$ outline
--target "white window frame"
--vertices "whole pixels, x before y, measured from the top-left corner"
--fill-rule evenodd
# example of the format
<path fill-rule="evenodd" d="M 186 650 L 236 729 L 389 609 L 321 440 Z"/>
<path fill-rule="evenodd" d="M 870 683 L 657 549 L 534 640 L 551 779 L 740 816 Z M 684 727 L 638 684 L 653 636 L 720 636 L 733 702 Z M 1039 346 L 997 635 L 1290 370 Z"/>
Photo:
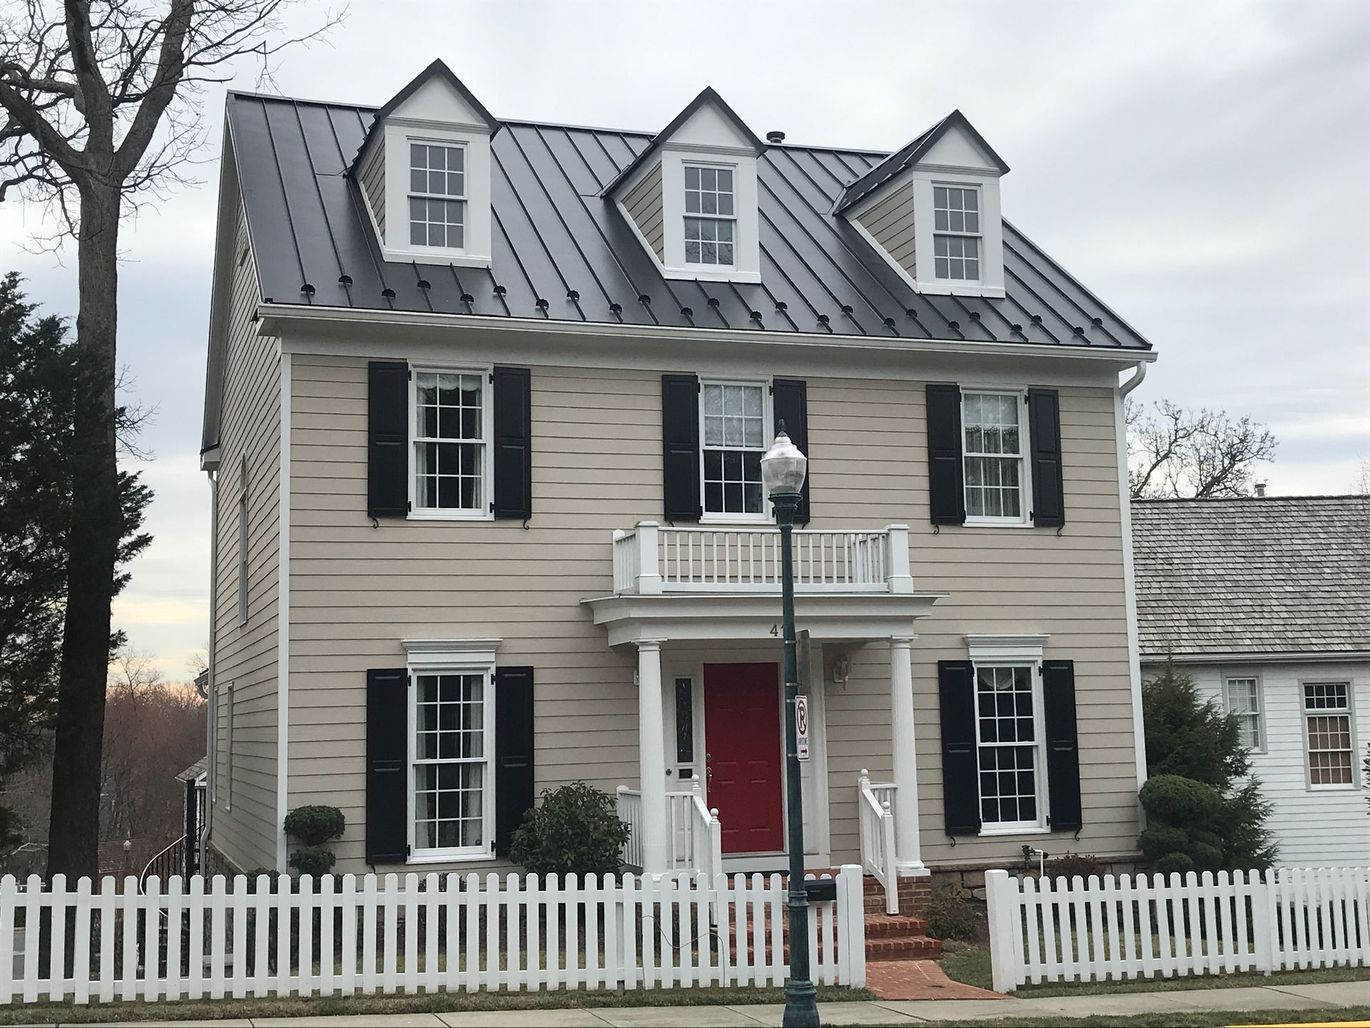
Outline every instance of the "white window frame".
<path fill-rule="evenodd" d="M 1049 834 L 1050 795 L 1046 761 L 1047 750 L 1042 665 L 1047 634 L 1034 635 L 969 635 L 965 637 L 973 670 L 972 677 L 976 766 L 976 792 L 977 814 L 982 811 L 980 789 L 980 737 L 978 673 L 981 668 L 1029 667 L 1032 687 L 1035 756 L 1034 765 L 1038 817 L 1037 821 L 982 823 L 979 835 L 984 837 L 1043 834 Z"/>
<path fill-rule="evenodd" d="M 1354 684 L 1350 678 L 1329 678 L 1302 679 L 1298 680 L 1298 700 L 1301 712 L 1301 723 L 1302 745 L 1305 761 L 1306 789 L 1312 792 L 1324 792 L 1355 791 L 1360 789 L 1360 767 L 1357 757 L 1359 750 L 1356 727 Z M 1343 716 L 1347 719 L 1350 762 L 1350 783 L 1314 784 L 1312 777 L 1311 742 L 1309 732 L 1309 718 L 1315 716 Z M 1346 706 L 1342 708 L 1322 708 L 1310 711 L 1306 704 L 1305 687 L 1327 685 L 1343 686 L 1346 691 Z M 1317 752 L 1340 752 L 1321 750 Z"/>
<path fill-rule="evenodd" d="M 229 812 L 232 808 L 232 804 L 234 769 L 234 732 L 235 710 L 235 684 L 230 684 L 227 688 L 225 694 L 225 759 L 224 810 Z"/>
<path fill-rule="evenodd" d="M 1027 389 L 1022 387 L 964 385 L 960 385 L 960 439 L 962 483 L 962 499 L 967 512 L 964 524 L 969 527 L 1033 527 L 1032 514 L 1031 442 L 1027 405 Z M 966 462 L 969 455 L 966 449 L 966 400 L 969 395 L 997 395 L 1014 397 L 1018 414 L 1020 477 L 1019 489 L 1020 513 L 1018 518 L 970 514 L 968 499 L 969 480 L 966 471 Z"/>
<path fill-rule="evenodd" d="M 949 285 L 978 285 L 985 279 L 985 248 L 984 231 L 985 223 L 984 200 L 984 190 L 979 182 L 957 182 L 941 180 L 933 180 L 932 184 L 934 200 L 933 205 L 933 231 L 932 276 L 937 282 Z M 976 197 L 977 208 L 976 212 L 980 227 L 978 231 L 973 233 L 964 231 L 938 230 L 935 223 L 935 216 L 937 208 L 935 197 L 936 189 L 954 189 L 973 192 Z M 936 241 L 939 237 L 969 239 L 975 239 L 977 243 L 977 255 L 976 259 L 978 274 L 973 278 L 956 278 L 939 276 L 936 272 Z"/>
<path fill-rule="evenodd" d="M 447 366 L 436 364 L 410 365 L 409 371 L 407 427 L 409 520 L 472 521 L 493 521 L 493 397 L 493 366 Z M 483 452 L 481 487 L 481 505 L 479 509 L 420 507 L 418 503 L 417 476 L 417 383 L 419 374 L 466 374 L 482 376 L 482 414 Z"/>
<path fill-rule="evenodd" d="M 468 251 L 466 244 L 467 236 L 470 226 L 470 207 L 468 166 L 469 162 L 468 143 L 464 140 L 441 139 L 413 135 L 406 137 L 406 157 L 411 175 L 406 179 L 405 200 L 402 211 L 404 218 L 408 243 L 418 253 L 429 253 L 439 256 L 448 254 L 465 255 Z M 456 150 L 461 153 L 463 190 L 460 195 L 424 192 L 416 193 L 412 190 L 412 156 L 408 153 L 412 144 Z M 461 227 L 463 247 L 435 246 L 413 243 L 412 238 L 412 218 L 408 200 L 415 199 L 438 200 L 460 203 L 462 214 Z"/>
<path fill-rule="evenodd" d="M 756 514 L 740 513 L 710 512 L 705 507 L 705 486 L 704 465 L 705 437 L 704 390 L 706 386 L 737 386 L 758 387 L 762 390 L 763 408 L 763 453 L 768 449 L 773 439 L 774 414 L 773 405 L 772 379 L 713 376 L 700 375 L 697 402 L 699 453 L 697 470 L 700 495 L 701 525 L 716 524 L 774 524 L 774 516 L 771 503 L 762 488 L 762 511 Z"/>
<path fill-rule="evenodd" d="M 719 162 L 687 159 L 682 162 L 682 178 L 692 169 L 722 171 L 728 171 L 732 179 L 732 187 L 729 192 L 732 198 L 733 211 L 732 215 L 695 213 L 689 212 L 685 197 L 688 185 L 682 190 L 682 242 L 687 245 L 688 241 L 684 223 L 691 219 L 730 223 L 732 230 L 731 248 L 734 259 L 728 263 L 691 262 L 686 254 L 685 263 L 688 268 L 715 271 L 734 271 L 738 263 L 739 222 L 738 209 L 738 165 L 734 162 Z"/>
<path fill-rule="evenodd" d="M 689 143 L 668 143 L 662 146 L 661 156 L 663 219 L 663 256 L 660 260 L 663 276 L 669 280 L 760 284 L 760 263 L 757 158 L 750 148 L 715 146 L 706 147 Z M 685 203 L 684 170 L 686 164 L 710 167 L 725 167 L 733 170 L 734 210 L 734 264 L 730 266 L 687 264 L 685 260 L 684 235 Z M 652 173 L 655 167 L 647 167 L 623 185 L 618 194 L 618 205 L 630 225 L 635 224 L 622 205 L 621 197 L 629 195 L 644 175 Z M 659 258 L 637 229 L 638 239 L 654 262 Z"/>
<path fill-rule="evenodd" d="M 414 864 L 487 860 L 494 856 L 495 806 L 495 734 L 497 699 L 495 687 L 495 652 L 500 640 L 478 640 L 405 641 L 409 681 L 407 701 L 406 820 L 408 852 L 407 863 Z M 482 844 L 478 846 L 418 848 L 416 844 L 415 799 L 417 749 L 417 676 L 444 674 L 483 676 L 483 753 L 485 765 L 482 786 Z"/>
<path fill-rule="evenodd" d="M 240 459 L 237 507 L 238 527 L 238 555 L 237 564 L 238 586 L 238 620 L 240 625 L 246 625 L 249 619 L 250 585 L 249 579 L 250 565 L 249 557 L 250 541 L 250 524 L 248 470 L 247 458 L 245 453 Z"/>
<path fill-rule="evenodd" d="M 1264 693 L 1263 682 L 1259 674 L 1230 672 L 1223 675 L 1222 686 L 1222 694 L 1224 711 L 1229 714 L 1235 714 L 1240 717 L 1248 717 L 1254 715 L 1256 719 L 1256 729 L 1259 745 L 1247 747 L 1249 752 L 1258 753 L 1266 753 L 1268 742 L 1266 734 Z M 1255 686 L 1256 710 L 1250 713 L 1232 710 L 1230 684 L 1234 682 L 1253 682 Z"/>

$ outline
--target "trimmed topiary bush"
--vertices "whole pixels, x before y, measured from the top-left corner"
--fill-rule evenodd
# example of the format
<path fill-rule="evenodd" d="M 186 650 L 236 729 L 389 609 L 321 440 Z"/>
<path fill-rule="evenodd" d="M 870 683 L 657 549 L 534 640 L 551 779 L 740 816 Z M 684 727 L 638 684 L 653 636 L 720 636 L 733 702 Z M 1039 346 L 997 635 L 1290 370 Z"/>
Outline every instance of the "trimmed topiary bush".
<path fill-rule="evenodd" d="M 530 873 L 567 875 L 616 874 L 621 870 L 621 851 L 630 834 L 629 827 L 618 818 L 615 797 L 582 782 L 576 782 L 543 793 L 541 803 L 527 813 L 523 822 L 512 836 L 509 858 Z"/>
<path fill-rule="evenodd" d="M 307 846 L 318 846 L 342 837 L 346 826 L 345 816 L 338 807 L 323 805 L 308 805 L 294 809 L 286 815 L 283 826 L 286 833 Z"/>
<path fill-rule="evenodd" d="M 336 861 L 336 855 L 324 846 L 305 846 L 297 849 L 289 856 L 288 863 L 299 875 L 307 874 L 316 877 L 330 873 Z"/>
<path fill-rule="evenodd" d="M 1148 816 L 1148 826 L 1139 836 L 1139 846 L 1153 865 L 1154 870 L 1165 874 L 1195 870 L 1217 870 L 1223 867 L 1223 839 L 1213 830 L 1216 818 L 1223 807 L 1223 796 L 1210 785 L 1178 775 L 1164 774 L 1150 778 L 1140 791 L 1139 796 Z"/>

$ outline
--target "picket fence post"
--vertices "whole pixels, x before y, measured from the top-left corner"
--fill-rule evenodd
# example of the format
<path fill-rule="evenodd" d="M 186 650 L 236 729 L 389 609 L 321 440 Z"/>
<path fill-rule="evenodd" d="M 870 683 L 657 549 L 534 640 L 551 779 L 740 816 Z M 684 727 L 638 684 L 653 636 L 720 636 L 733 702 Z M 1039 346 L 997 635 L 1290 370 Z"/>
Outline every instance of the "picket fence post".
<path fill-rule="evenodd" d="M 837 929 L 839 937 L 837 942 L 838 980 L 841 984 L 854 988 L 864 988 L 866 983 L 865 923 L 863 869 L 856 864 L 841 865 L 838 877 Z"/>
<path fill-rule="evenodd" d="M 1015 991 L 1019 982 L 1019 969 L 1022 964 L 1019 952 L 1022 943 L 1021 934 L 1014 931 L 1013 908 L 1019 901 L 1017 884 L 1004 869 L 988 870 L 985 877 L 988 919 L 991 944 L 992 984 L 995 992 L 1006 993 Z"/>

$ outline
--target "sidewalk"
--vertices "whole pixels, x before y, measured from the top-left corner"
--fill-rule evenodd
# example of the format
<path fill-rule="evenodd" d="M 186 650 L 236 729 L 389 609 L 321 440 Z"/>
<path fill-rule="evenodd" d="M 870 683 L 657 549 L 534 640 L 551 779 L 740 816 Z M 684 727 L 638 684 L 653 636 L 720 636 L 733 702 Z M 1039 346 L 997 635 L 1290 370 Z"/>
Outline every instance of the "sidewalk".
<path fill-rule="evenodd" d="M 1023 999 L 884 1001 L 820 1004 L 823 1025 L 919 1025 L 942 1021 L 993 1020 L 999 1018 L 1079 1018 L 1094 1015 L 1156 1015 L 1162 1024 L 1166 1013 L 1193 1013 L 1206 1010 L 1223 1011 L 1298 1010 L 1370 1004 L 1370 981 L 1352 982 Z M 149 1028 L 153 1025 L 197 1024 L 223 1028 L 304 1028 L 340 1026 L 344 1028 L 508 1028 L 531 1025 L 553 1028 L 704 1028 L 780 1026 L 782 1010 L 780 1005 L 744 1005 L 532 1010 L 321 1017 L 240 1019 L 203 1022 L 118 1022 L 121 1028 Z"/>

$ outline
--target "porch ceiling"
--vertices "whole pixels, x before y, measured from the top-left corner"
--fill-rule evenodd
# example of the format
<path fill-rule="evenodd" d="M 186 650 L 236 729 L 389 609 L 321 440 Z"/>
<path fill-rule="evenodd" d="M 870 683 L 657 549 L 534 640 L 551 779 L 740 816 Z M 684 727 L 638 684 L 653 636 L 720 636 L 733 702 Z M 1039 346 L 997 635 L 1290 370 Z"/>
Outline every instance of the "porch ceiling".
<path fill-rule="evenodd" d="M 614 594 L 580 601 L 592 611 L 595 624 L 605 626 L 611 647 L 646 640 L 677 641 L 721 641 L 777 639 L 779 633 L 780 599 L 779 593 L 692 593 L 671 595 Z M 814 641 L 859 641 L 915 636 L 915 620 L 928 614 L 935 602 L 949 594 L 942 592 L 850 594 L 812 593 L 795 595 L 796 625 L 809 631 Z"/>

